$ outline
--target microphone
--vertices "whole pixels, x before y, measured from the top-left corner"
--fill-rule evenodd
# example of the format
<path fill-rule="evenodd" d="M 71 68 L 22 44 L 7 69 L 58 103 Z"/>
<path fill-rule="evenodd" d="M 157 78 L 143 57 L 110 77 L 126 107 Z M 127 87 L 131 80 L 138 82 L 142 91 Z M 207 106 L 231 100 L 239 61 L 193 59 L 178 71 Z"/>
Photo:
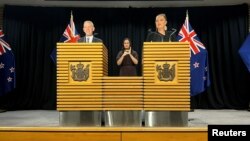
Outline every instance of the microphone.
<path fill-rule="evenodd" d="M 163 42 L 163 36 L 157 32 L 156 31 L 152 31 L 151 29 L 152 28 L 148 29 L 148 33 L 150 34 L 154 34 L 160 37 L 161 38 L 161 42 Z"/>
<path fill-rule="evenodd" d="M 148 30 L 148 33 L 152 33 L 152 29 L 150 27 Z"/>
<path fill-rule="evenodd" d="M 170 35 L 169 38 L 169 42 L 171 42 L 171 38 L 173 34 L 177 31 L 175 28 L 172 28 L 172 32 L 173 31 Z"/>
<path fill-rule="evenodd" d="M 94 36 L 98 35 L 98 33 L 93 33 L 93 37 Z"/>

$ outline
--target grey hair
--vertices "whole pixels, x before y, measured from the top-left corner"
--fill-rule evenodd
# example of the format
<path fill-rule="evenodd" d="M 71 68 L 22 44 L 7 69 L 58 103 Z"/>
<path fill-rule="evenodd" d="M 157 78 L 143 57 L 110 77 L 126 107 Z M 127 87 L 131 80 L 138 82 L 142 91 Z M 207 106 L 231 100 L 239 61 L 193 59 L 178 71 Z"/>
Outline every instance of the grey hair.
<path fill-rule="evenodd" d="M 87 23 L 91 24 L 94 28 L 94 25 L 92 21 L 88 20 L 87 20 L 83 22 L 85 23 L 83 24 Z"/>

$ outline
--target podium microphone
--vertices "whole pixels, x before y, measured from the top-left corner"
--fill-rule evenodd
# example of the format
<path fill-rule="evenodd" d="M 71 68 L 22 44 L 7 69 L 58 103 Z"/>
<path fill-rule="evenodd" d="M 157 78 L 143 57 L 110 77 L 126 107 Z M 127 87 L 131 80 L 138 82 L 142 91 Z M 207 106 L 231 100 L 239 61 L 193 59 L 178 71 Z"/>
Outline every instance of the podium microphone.
<path fill-rule="evenodd" d="M 157 35 L 158 36 L 161 38 L 161 42 L 165 41 L 164 40 L 162 35 L 155 31 L 153 31 L 150 29 L 152 28 L 148 29 L 148 33 Z"/>
<path fill-rule="evenodd" d="M 148 30 L 148 33 L 152 33 L 152 29 L 150 27 Z"/>
<path fill-rule="evenodd" d="M 170 35 L 169 38 L 169 42 L 171 42 L 171 38 L 173 34 L 177 31 L 175 28 L 172 28 L 172 32 L 173 31 Z"/>

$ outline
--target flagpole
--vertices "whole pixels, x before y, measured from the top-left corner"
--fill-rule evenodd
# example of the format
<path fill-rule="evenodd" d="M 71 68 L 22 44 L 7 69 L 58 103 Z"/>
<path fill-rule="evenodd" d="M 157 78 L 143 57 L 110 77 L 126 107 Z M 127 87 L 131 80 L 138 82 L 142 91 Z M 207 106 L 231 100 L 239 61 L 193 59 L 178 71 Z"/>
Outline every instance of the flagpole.
<path fill-rule="evenodd" d="M 72 32 L 71 31 L 71 36 L 73 36 L 75 31 L 74 32 L 75 29 L 73 21 L 73 13 L 71 9 L 70 23 L 70 29 Z"/>
<path fill-rule="evenodd" d="M 186 10 L 186 17 L 189 21 L 189 17 L 188 10 Z"/>

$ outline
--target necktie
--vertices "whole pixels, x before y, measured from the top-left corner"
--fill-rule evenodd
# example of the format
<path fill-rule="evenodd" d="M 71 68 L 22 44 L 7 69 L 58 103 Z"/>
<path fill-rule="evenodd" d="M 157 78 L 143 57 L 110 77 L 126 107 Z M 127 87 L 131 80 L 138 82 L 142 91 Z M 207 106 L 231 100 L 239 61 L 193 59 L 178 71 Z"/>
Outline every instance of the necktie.
<path fill-rule="evenodd" d="M 89 37 L 86 38 L 86 43 L 89 43 Z"/>

